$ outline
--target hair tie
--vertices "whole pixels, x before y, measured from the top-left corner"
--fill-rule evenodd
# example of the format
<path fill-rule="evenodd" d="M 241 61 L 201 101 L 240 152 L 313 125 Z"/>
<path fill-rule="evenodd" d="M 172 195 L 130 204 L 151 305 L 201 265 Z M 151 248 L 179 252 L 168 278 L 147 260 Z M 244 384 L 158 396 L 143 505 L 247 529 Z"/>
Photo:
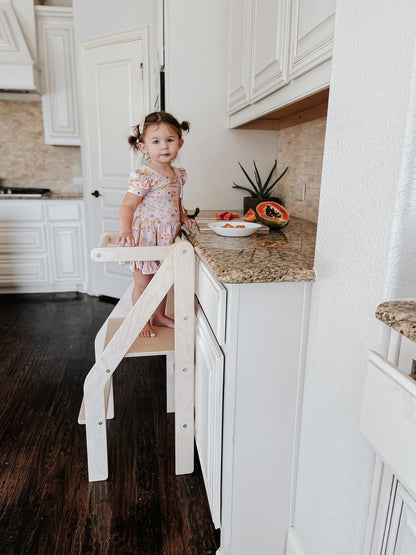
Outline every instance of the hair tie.
<path fill-rule="evenodd" d="M 143 132 L 145 121 L 146 117 L 143 117 L 140 122 L 138 127 L 139 131 L 140 136 Z"/>

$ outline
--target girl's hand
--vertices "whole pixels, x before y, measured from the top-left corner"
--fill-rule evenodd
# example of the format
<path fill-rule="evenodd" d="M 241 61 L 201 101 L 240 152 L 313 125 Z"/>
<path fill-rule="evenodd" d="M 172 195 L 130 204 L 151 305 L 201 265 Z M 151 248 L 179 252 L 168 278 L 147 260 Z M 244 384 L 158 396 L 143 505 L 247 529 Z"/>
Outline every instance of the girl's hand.
<path fill-rule="evenodd" d="M 185 226 L 189 231 L 192 227 L 192 226 L 196 225 L 196 221 L 187 217 L 186 213 L 182 213 L 180 220 L 182 225 L 186 225 Z"/>
<path fill-rule="evenodd" d="M 117 245 L 120 246 L 129 246 L 131 247 L 136 246 L 135 241 L 133 235 L 131 231 L 123 231 L 119 233 L 119 236 L 117 240 Z"/>

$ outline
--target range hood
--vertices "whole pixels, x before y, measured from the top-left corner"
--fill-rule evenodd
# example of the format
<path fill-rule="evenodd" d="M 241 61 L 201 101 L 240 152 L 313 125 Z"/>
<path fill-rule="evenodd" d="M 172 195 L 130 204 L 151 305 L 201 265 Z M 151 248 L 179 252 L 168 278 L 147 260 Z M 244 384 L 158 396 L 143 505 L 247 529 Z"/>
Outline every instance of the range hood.
<path fill-rule="evenodd" d="M 36 64 L 37 53 L 36 46 L 36 34 L 34 4 L 33 0 L 0 0 L 0 92 L 23 92 L 40 93 L 40 71 Z"/>

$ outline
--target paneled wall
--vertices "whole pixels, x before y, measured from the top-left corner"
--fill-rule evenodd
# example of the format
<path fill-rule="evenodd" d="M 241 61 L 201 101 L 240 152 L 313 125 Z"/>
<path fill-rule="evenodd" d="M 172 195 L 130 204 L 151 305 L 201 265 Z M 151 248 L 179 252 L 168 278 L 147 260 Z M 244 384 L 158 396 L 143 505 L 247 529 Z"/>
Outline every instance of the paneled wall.
<path fill-rule="evenodd" d="M 22 101 L 0 100 L 0 135 L 2 139 L 0 145 L 0 185 L 9 186 L 44 187 L 49 188 L 54 192 L 61 192 L 82 193 L 82 184 L 74 185 L 73 180 L 82 176 L 80 147 L 45 145 L 41 103 L 37 101 Z"/>
<path fill-rule="evenodd" d="M 277 176 L 287 165 L 289 169 L 276 188 L 275 195 L 282 199 L 290 214 L 308 220 L 317 222 L 318 215 L 322 168 L 326 125 L 326 117 L 278 131 L 277 148 Z M 297 186 L 305 184 L 305 200 L 297 200 Z"/>

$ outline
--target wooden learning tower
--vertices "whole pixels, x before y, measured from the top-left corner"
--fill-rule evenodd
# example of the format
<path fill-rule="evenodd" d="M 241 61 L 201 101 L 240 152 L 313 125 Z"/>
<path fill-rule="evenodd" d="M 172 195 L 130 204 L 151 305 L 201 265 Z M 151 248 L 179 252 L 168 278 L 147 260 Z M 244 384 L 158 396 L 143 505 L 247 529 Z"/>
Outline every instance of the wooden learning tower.
<path fill-rule="evenodd" d="M 84 395 L 79 415 L 78 422 L 86 426 L 88 470 L 89 481 L 99 481 L 108 479 L 107 437 L 106 420 L 114 417 L 113 381 L 112 375 L 124 357 L 139 357 L 166 354 L 167 384 L 167 412 L 175 412 L 175 474 L 185 474 L 193 472 L 194 466 L 194 318 L 195 260 L 193 247 L 186 239 L 176 238 L 174 244 L 168 246 L 142 247 L 115 247 L 116 233 L 104 233 L 101 238 L 100 246 L 91 251 L 92 259 L 99 262 L 115 262 L 135 260 L 155 260 L 164 261 L 135 305 L 131 301 L 133 282 L 128 288 L 98 332 L 95 341 L 95 363 L 84 380 Z M 137 336 L 162 300 L 172 289 L 173 284 L 175 329 L 156 327 L 157 337 L 143 338 Z"/>

